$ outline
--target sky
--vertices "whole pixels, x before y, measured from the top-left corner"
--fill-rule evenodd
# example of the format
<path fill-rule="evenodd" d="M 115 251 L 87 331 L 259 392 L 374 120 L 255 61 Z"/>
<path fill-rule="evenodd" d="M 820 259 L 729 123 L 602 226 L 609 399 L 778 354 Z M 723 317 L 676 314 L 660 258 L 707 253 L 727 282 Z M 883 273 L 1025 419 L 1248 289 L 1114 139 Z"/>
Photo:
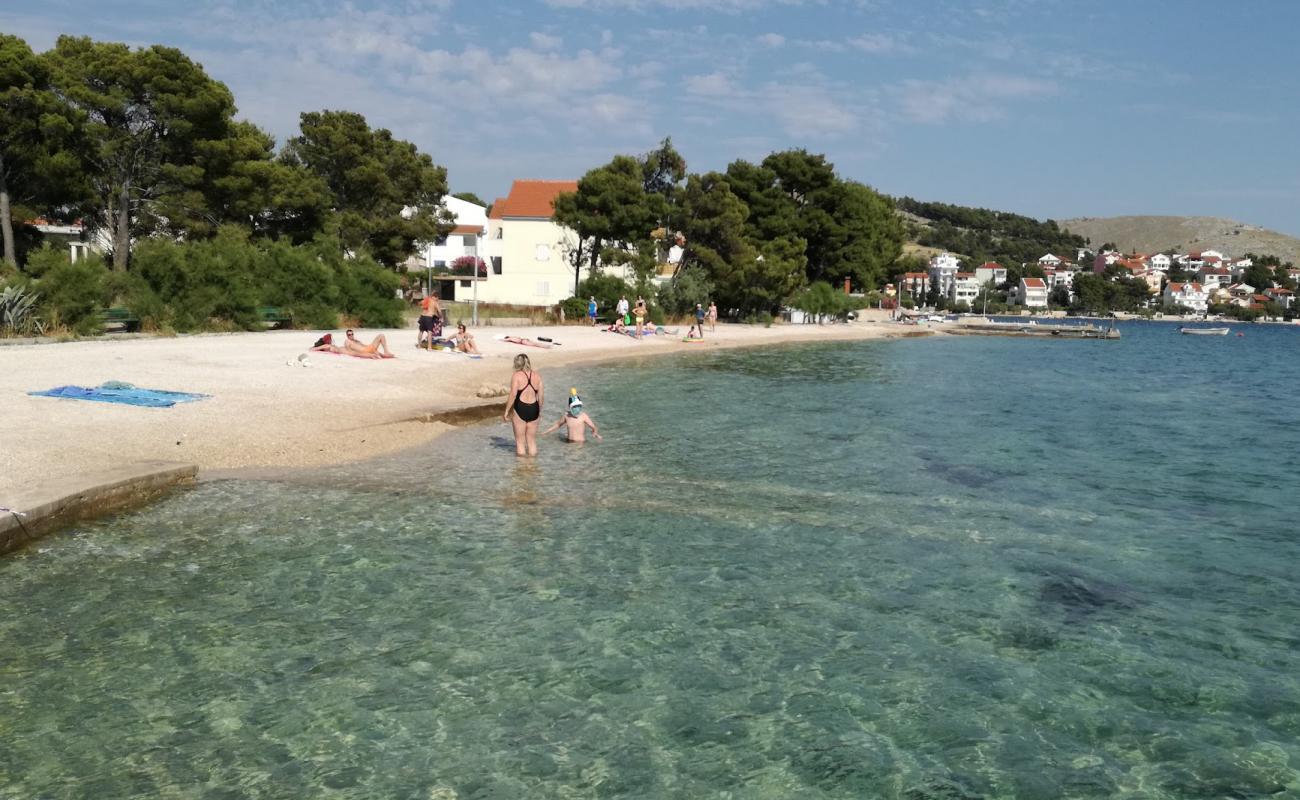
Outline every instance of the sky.
<path fill-rule="evenodd" d="M 241 115 L 283 140 L 295 133 L 300 112 L 329 108 L 357 111 L 447 166 L 452 192 L 473 191 L 489 203 L 518 178 L 574 179 L 620 153 L 643 154 L 669 135 L 693 171 L 722 170 L 735 159 L 758 161 L 773 151 L 799 147 L 826 155 L 841 175 L 894 195 L 1013 211 L 1040 218 L 1158 214 L 1222 216 L 1300 236 L 1300 62 L 1294 54 L 1300 3 L 1287 0 L 758 0 L 194 0 L 46 0 L 38 4 L 0 4 L 0 28 L 45 51 L 64 33 L 143 46 L 158 43 L 180 48 L 233 91 Z"/>

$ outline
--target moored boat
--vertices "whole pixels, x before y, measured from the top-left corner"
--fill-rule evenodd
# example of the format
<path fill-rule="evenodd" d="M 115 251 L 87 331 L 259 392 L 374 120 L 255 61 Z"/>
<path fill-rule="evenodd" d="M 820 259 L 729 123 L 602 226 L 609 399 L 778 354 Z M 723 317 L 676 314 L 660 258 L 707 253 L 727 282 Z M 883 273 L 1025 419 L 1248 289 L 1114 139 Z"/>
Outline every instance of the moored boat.
<path fill-rule="evenodd" d="M 1230 327 L 1192 328 L 1184 326 L 1179 328 L 1179 333 L 1187 335 L 1227 336 L 1230 331 Z"/>

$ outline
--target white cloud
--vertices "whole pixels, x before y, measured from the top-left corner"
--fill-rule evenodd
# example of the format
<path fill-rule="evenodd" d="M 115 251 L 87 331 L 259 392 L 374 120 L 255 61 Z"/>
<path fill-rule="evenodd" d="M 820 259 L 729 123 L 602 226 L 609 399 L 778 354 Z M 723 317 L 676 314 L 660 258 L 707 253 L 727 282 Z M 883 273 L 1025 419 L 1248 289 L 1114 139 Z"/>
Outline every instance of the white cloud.
<path fill-rule="evenodd" d="M 563 40 L 561 37 L 539 32 L 531 32 L 529 36 L 532 46 L 538 50 L 559 50 L 563 45 Z"/>
<path fill-rule="evenodd" d="M 867 33 L 849 39 L 848 44 L 853 48 L 874 55 L 909 54 L 916 52 L 915 48 L 896 37 L 887 34 L 875 33 Z"/>
<path fill-rule="evenodd" d="M 721 72 L 716 72 L 708 74 L 686 77 L 684 84 L 687 92 L 692 95 L 712 97 L 730 96 L 736 94 L 737 90 L 729 77 Z"/>
<path fill-rule="evenodd" d="M 789 135 L 800 138 L 832 138 L 846 135 L 858 129 L 859 123 L 857 116 L 838 102 L 826 88 L 813 85 L 769 83 L 760 90 L 759 95 L 766 112 L 780 121 L 783 128 Z"/>
<path fill-rule="evenodd" d="M 776 33 L 767 33 L 756 37 L 756 41 L 760 44 L 770 47 L 781 47 L 785 42 L 785 37 Z"/>
<path fill-rule="evenodd" d="M 919 123 L 942 124 L 954 119 L 985 122 L 1003 118 L 1006 114 L 1006 106 L 1016 101 L 1042 98 L 1057 94 L 1059 87 L 1052 81 L 1013 75 L 995 74 L 982 74 L 937 81 L 907 80 L 897 88 L 901 112 L 905 118 Z"/>

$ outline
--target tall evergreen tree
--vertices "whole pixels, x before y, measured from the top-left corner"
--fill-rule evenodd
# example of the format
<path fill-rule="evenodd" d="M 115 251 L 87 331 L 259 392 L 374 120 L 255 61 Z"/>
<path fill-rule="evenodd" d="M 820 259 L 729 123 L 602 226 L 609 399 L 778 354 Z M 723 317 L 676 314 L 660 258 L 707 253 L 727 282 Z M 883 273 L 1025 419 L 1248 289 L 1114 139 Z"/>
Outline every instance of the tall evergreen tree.
<path fill-rule="evenodd" d="M 61 36 L 48 56 L 55 89 L 65 102 L 85 116 L 87 173 L 96 195 L 91 209 L 112 233 L 114 269 L 126 270 L 133 237 L 159 229 L 184 230 L 208 218 L 204 193 L 196 188 L 208 178 L 199 162 L 205 144 L 229 137 L 235 108 L 232 95 L 224 85 L 208 77 L 202 67 L 174 48 L 155 46 L 135 51 L 125 44 L 96 42 L 86 37 Z"/>
<path fill-rule="evenodd" d="M 21 38 L 0 33 L 0 237 L 3 241 L 3 260 L 11 265 L 17 265 L 17 251 L 13 222 L 15 206 L 20 204 L 53 205 L 79 194 L 80 172 L 78 161 L 71 149 L 76 131 L 75 117 L 51 90 L 49 66 Z"/>
<path fill-rule="evenodd" d="M 447 192 L 446 170 L 410 143 L 396 138 L 386 129 L 372 129 L 362 115 L 353 112 L 328 110 L 301 114 L 299 135 L 288 142 L 281 157 L 284 165 L 304 167 L 323 181 L 331 194 L 332 226 L 345 249 L 356 252 L 366 252 L 389 267 L 398 265 L 414 252 L 415 242 L 436 239 L 451 230 L 451 219 L 440 201 Z"/>

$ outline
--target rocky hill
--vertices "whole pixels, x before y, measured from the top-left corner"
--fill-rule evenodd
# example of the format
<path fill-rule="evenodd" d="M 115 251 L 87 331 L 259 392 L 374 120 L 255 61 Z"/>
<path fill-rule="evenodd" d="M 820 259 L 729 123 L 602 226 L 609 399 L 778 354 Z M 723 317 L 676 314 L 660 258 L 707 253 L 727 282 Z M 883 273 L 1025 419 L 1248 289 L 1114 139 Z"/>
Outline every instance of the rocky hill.
<path fill-rule="evenodd" d="M 1188 252 L 1214 249 L 1232 256 L 1241 256 L 1248 252 L 1260 255 L 1276 255 L 1284 261 L 1300 264 L 1300 239 L 1260 227 L 1222 218 L 1167 216 L 1124 216 L 1104 218 L 1081 218 L 1060 221 L 1059 225 L 1064 229 L 1087 238 L 1094 249 L 1112 241 L 1124 252 Z"/>

